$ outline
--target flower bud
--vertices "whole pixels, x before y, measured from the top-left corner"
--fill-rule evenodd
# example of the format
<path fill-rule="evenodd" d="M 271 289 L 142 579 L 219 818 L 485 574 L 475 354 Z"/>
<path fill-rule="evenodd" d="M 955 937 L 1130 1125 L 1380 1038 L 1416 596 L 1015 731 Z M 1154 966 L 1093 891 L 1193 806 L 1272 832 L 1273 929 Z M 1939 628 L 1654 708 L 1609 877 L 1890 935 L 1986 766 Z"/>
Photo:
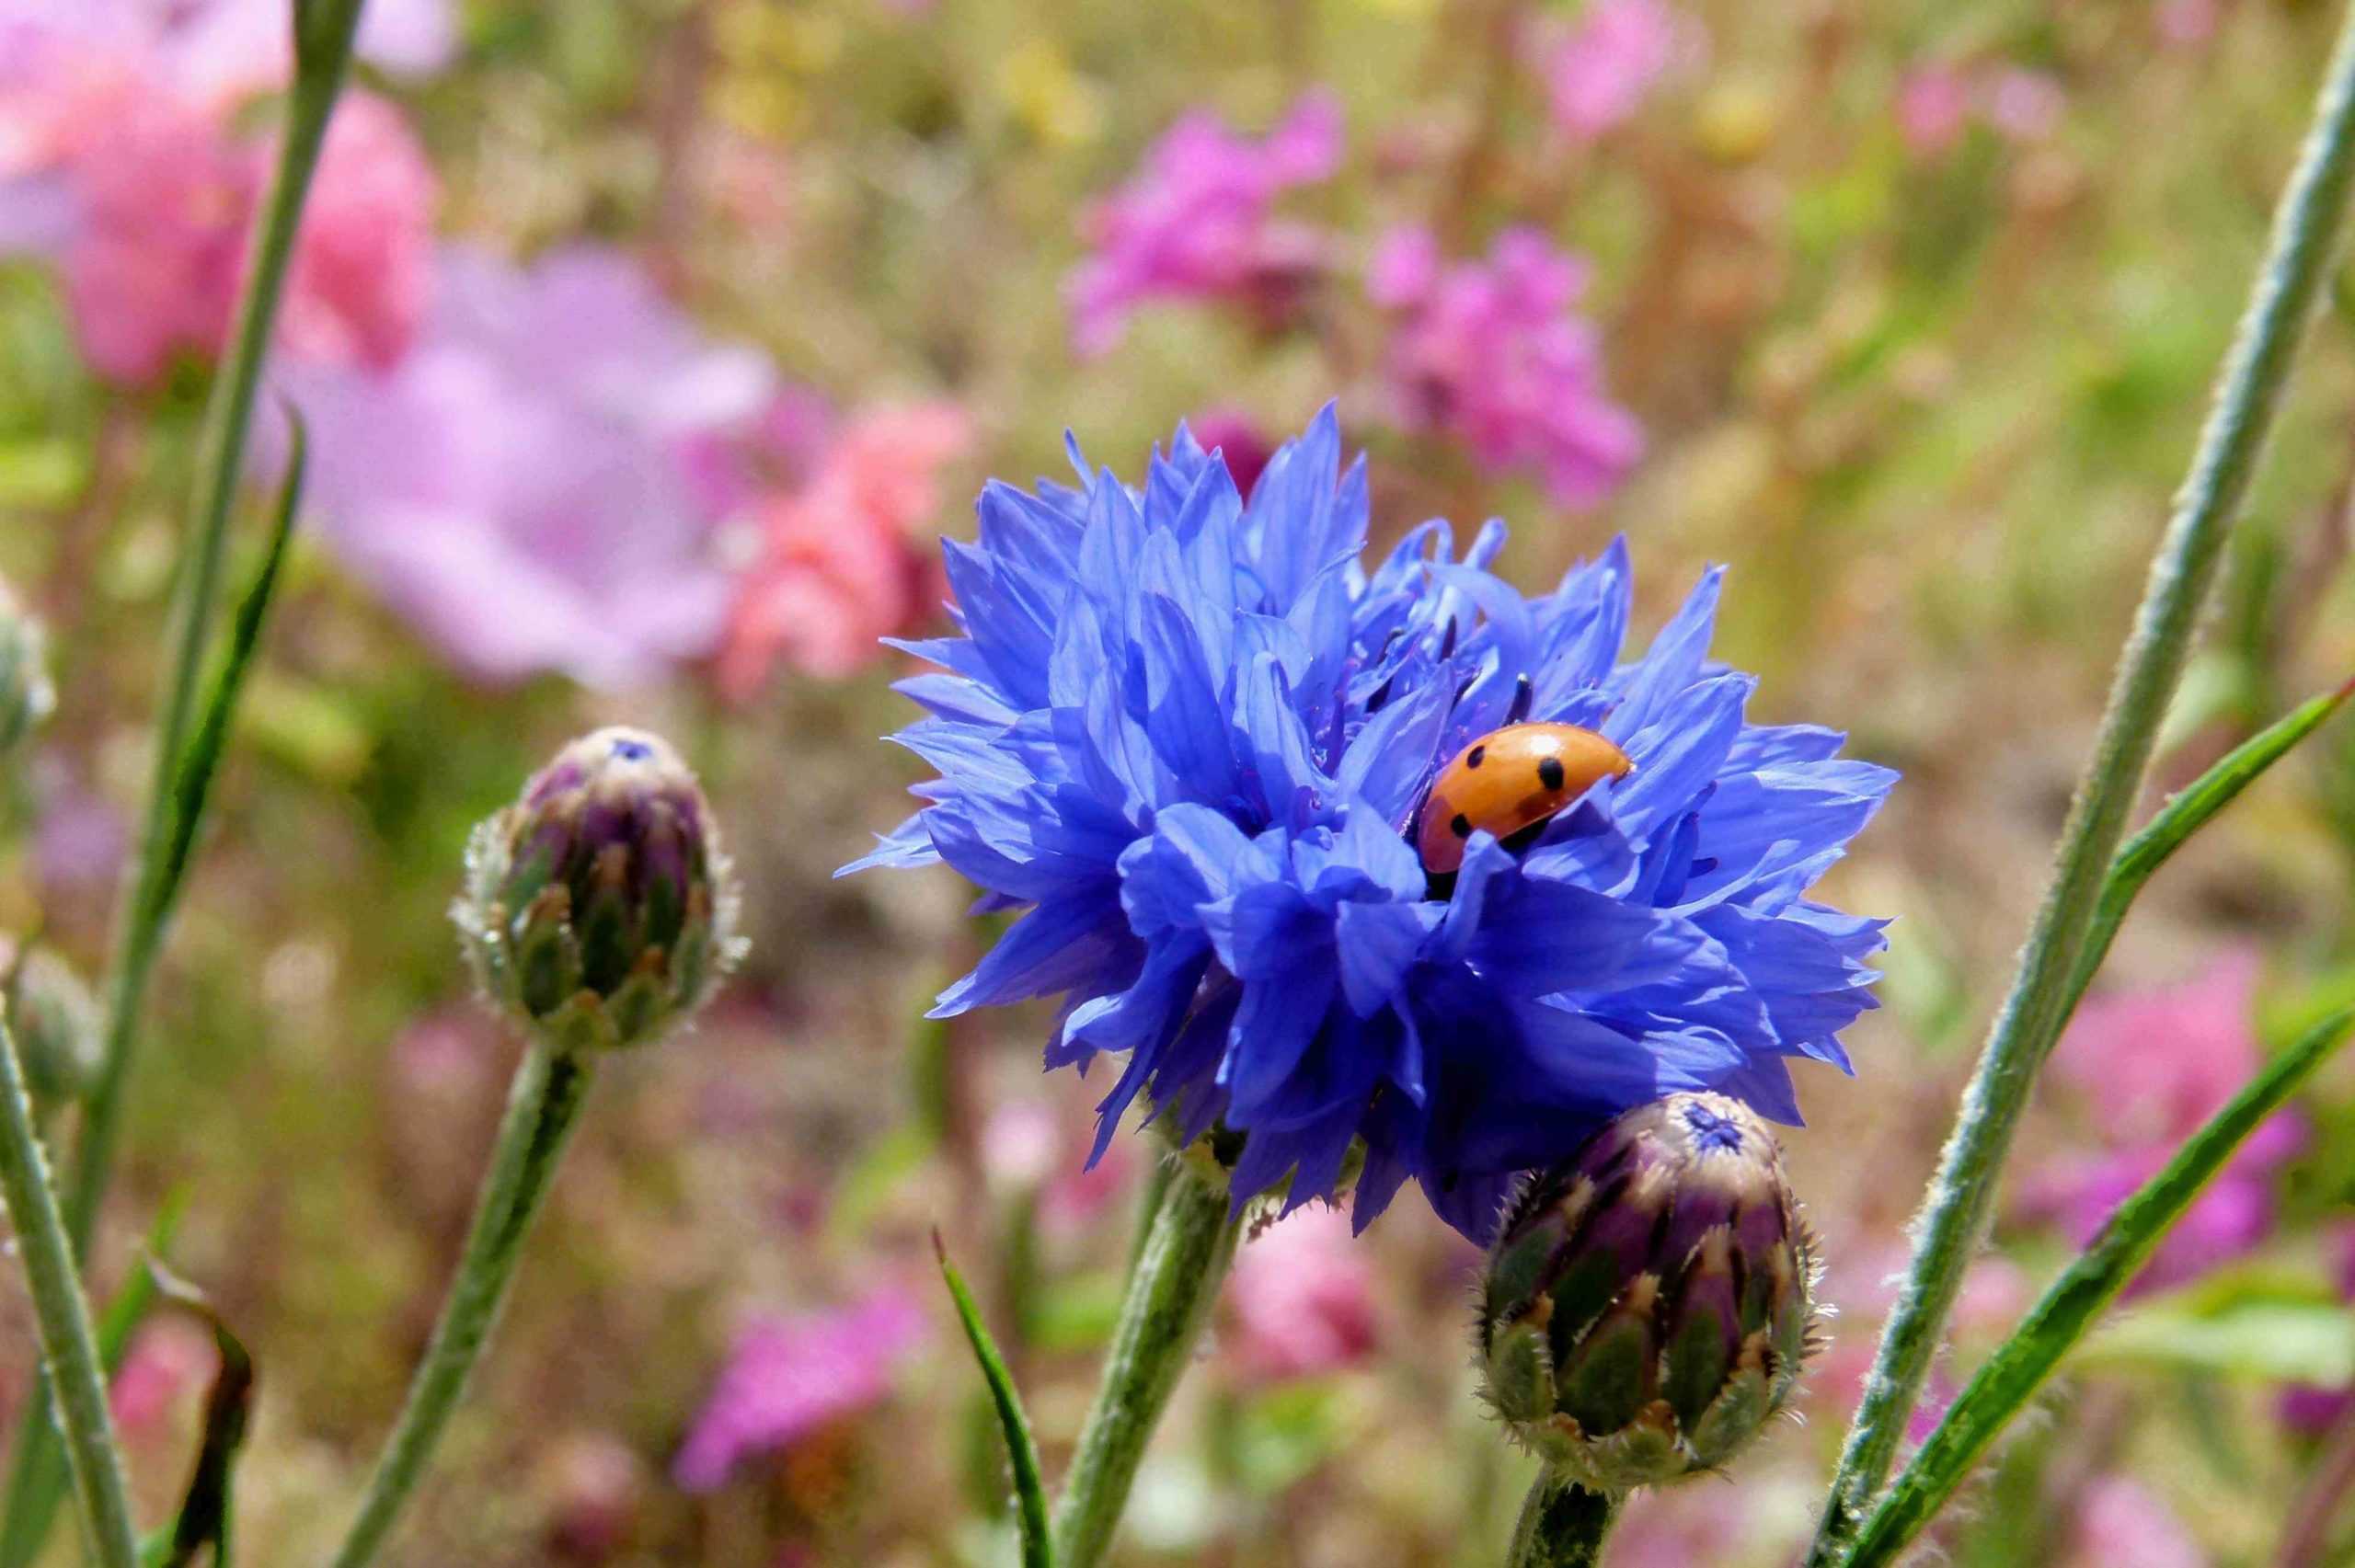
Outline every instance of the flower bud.
<path fill-rule="evenodd" d="M 0 580 L 0 758 L 4 758 L 53 709 L 54 694 L 47 670 L 45 636 L 40 623 L 18 604 L 5 580 Z"/>
<path fill-rule="evenodd" d="M 17 958 L 6 938 L 0 938 L 0 974 L 8 977 L 0 1000 L 35 1107 L 42 1113 L 84 1097 L 95 1082 L 100 1066 L 100 1012 L 96 1000 L 69 963 L 57 954 L 38 947 Z"/>
<path fill-rule="evenodd" d="M 527 784 L 519 801 L 478 826 L 468 847 L 466 892 L 454 913 L 480 980 L 494 1000 L 560 1048 L 620 1047 L 657 1039 L 703 1004 L 716 981 L 741 956 L 733 878 L 698 781 L 668 743 L 646 732 L 618 727 L 600 730 L 568 745 Z"/>
<path fill-rule="evenodd" d="M 1568 1163 L 1535 1180 L 1511 1207 L 1485 1274 L 1479 1336 L 1486 1395 L 1521 1440 L 1570 1482 L 1611 1494 L 1722 1465 L 1779 1410 L 1814 1342 L 1815 1242 L 1786 1182 L 1776 1144 L 1760 1119 L 1736 1101 L 1713 1093 L 1677 1093 L 1624 1114 L 1591 1138 Z"/>

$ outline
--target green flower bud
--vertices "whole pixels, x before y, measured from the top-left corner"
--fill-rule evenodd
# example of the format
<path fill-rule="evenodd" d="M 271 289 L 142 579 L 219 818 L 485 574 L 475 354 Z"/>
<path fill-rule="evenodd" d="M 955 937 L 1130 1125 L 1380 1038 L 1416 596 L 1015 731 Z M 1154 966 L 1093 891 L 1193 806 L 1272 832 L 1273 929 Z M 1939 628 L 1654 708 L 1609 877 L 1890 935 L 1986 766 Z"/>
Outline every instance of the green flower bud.
<path fill-rule="evenodd" d="M 54 707 L 54 693 L 47 670 L 45 635 L 40 623 L 19 605 L 4 579 L 0 581 L 0 758 L 5 758 Z"/>
<path fill-rule="evenodd" d="M 478 826 L 468 847 L 466 892 L 454 913 L 478 978 L 497 1002 L 560 1048 L 615 1048 L 657 1040 L 695 1012 L 741 953 L 732 875 L 698 781 L 666 741 L 642 731 L 608 727 L 570 743 L 527 784 L 519 801 Z"/>
<path fill-rule="evenodd" d="M 1721 1466 L 1781 1408 L 1814 1344 L 1815 1242 L 1784 1176 L 1778 1147 L 1763 1124 L 1740 1103 L 1712 1093 L 1678 1093 L 1626 1113 L 1591 1138 L 1568 1163 L 1533 1182 L 1511 1207 L 1487 1265 L 1478 1336 L 1487 1397 L 1522 1443 L 1548 1461 L 1564 1480 L 1609 1494 Z"/>
<path fill-rule="evenodd" d="M 101 1055 L 101 1013 L 96 1000 L 72 966 L 58 954 L 38 947 L 17 958 L 6 938 L 0 938 L 0 974 L 8 977 L 0 999 L 36 1109 L 44 1113 L 84 1097 L 98 1079 Z"/>

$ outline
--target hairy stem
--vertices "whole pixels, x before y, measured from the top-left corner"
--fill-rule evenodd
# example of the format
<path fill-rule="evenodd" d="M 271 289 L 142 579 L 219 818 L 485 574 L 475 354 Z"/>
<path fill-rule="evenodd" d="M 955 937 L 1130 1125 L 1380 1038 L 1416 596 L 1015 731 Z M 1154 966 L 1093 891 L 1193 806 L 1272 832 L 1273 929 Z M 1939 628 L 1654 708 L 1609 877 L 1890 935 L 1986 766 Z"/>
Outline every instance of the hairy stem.
<path fill-rule="evenodd" d="M 370 1561 L 390 1534 L 447 1425 L 497 1319 L 529 1231 L 581 1108 L 592 1077 L 587 1059 L 534 1043 L 520 1064 L 461 1260 L 422 1362 L 414 1376 L 403 1411 L 382 1455 L 357 1517 L 334 1561 L 338 1568 L 357 1568 Z"/>
<path fill-rule="evenodd" d="M 67 1464 L 88 1539 L 102 1568 L 134 1568 L 137 1547 L 121 1464 L 110 1422 L 105 1380 L 90 1312 L 37 1134 L 14 1040 L 0 1021 L 0 1193 L 16 1233 L 19 1260 L 34 1303 L 42 1364 L 61 1397 L 54 1402 L 63 1431 Z"/>
<path fill-rule="evenodd" d="M 144 1000 L 186 867 L 174 846 L 192 840 L 197 823 L 181 820 L 182 774 L 224 562 L 229 524 L 263 366 L 312 176 L 350 58 L 362 0 L 295 0 L 295 76 L 273 182 L 258 220 L 251 269 L 241 295 L 230 352 L 210 391 L 173 612 L 170 647 L 153 744 L 152 777 L 137 856 L 129 869 L 113 939 L 99 1071 L 85 1110 L 63 1212 L 76 1253 L 86 1253 L 115 1159 Z M 0 1568 L 25 1568 L 45 1540 L 60 1494 L 53 1426 L 38 1414 L 25 1422 L 18 1436 L 0 1517 Z M 26 1408 L 40 1413 L 50 1404 L 44 1383 Z"/>
<path fill-rule="evenodd" d="M 1890 1470 L 1970 1259 L 1982 1241 L 1997 1178 L 2037 1073 L 2066 1018 L 2100 887 L 2142 783 L 2160 722 L 2177 686 L 2227 536 L 2246 495 L 2342 232 L 2355 164 L 2355 29 L 2348 30 L 2333 57 L 2309 137 L 2278 210 L 2270 246 L 2223 374 L 2191 466 L 2155 556 L 2133 631 L 2125 647 L 2094 751 L 2057 851 L 2055 868 L 2010 990 L 1968 1089 L 1918 1223 L 1912 1264 L 1883 1334 L 1809 1562 L 1817 1568 L 1840 1562 Z"/>
<path fill-rule="evenodd" d="M 1618 1518 L 1622 1500 L 1541 1474 L 1532 1486 L 1522 1508 L 1508 1559 L 1508 1568 L 1594 1568 L 1602 1562 L 1607 1537 Z"/>
<path fill-rule="evenodd" d="M 1095 1568 L 1111 1542 L 1148 1439 L 1189 1361 L 1212 1303 L 1232 1259 L 1239 1228 L 1229 1219 L 1229 1189 L 1188 1154 L 1177 1157 L 1131 1276 L 1115 1339 L 1053 1516 L 1054 1559 L 1059 1568 Z"/>

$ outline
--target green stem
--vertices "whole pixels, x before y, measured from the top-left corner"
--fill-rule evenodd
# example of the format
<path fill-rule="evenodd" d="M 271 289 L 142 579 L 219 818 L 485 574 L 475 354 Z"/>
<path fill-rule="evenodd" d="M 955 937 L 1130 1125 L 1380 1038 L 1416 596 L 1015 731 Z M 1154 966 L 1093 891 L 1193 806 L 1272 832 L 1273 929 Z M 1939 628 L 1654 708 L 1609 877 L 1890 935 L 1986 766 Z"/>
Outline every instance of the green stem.
<path fill-rule="evenodd" d="M 1593 1568 L 1602 1562 L 1607 1536 L 1617 1520 L 1622 1500 L 1572 1484 L 1558 1484 L 1548 1475 L 1541 1474 L 1533 1485 L 1522 1511 L 1508 1560 L 1508 1568 Z"/>
<path fill-rule="evenodd" d="M 2159 726 L 2179 678 L 2227 536 L 2247 490 L 2340 236 L 2355 170 L 2355 28 L 2344 32 L 2321 95 L 2313 129 L 2280 202 L 2268 258 L 2246 312 L 2189 472 L 2154 562 L 2135 626 L 2124 651 L 2092 758 L 2057 852 L 2055 870 L 2014 981 L 1970 1085 L 1918 1223 L 1911 1268 L 1885 1329 L 1808 1563 L 1820 1568 L 1840 1562 L 1888 1473 L 1968 1265 L 1983 1238 L 1995 1184 L 2038 1070 L 2066 1018 L 2098 890 L 2140 791 Z"/>
<path fill-rule="evenodd" d="M 1228 1186 L 1200 1167 L 1199 1153 L 1178 1156 L 1131 1276 L 1113 1345 L 1054 1514 L 1054 1559 L 1059 1568 L 1094 1568 L 1109 1546 L 1148 1439 L 1189 1361 L 1234 1252 L 1239 1228 L 1230 1220 Z"/>
<path fill-rule="evenodd" d="M 34 1304 L 43 1366 L 63 1398 L 56 1402 L 64 1430 L 66 1455 L 75 1493 L 80 1503 L 86 1534 L 103 1568 L 134 1568 L 137 1546 L 93 1324 L 37 1134 L 13 1038 L 0 1022 L 0 1189 L 16 1232 L 21 1263 Z"/>
<path fill-rule="evenodd" d="M 171 648 L 154 739 L 151 783 L 137 858 L 132 864 L 116 921 L 99 1072 L 86 1107 L 63 1211 L 75 1253 L 86 1253 L 114 1162 L 144 1000 L 186 866 L 172 846 L 193 837 L 197 823 L 179 819 L 180 769 L 195 720 L 199 680 L 223 575 L 229 522 L 265 359 L 312 176 L 349 60 L 362 0 L 296 0 L 293 24 L 296 64 L 285 130 L 272 185 L 258 219 L 253 267 L 240 299 L 229 356 L 213 382 L 205 417 L 183 562 L 173 610 Z M 24 1568 L 46 1539 L 58 1497 L 53 1423 L 35 1416 L 19 1432 L 0 1516 L 0 1568 Z M 37 1387 L 28 1410 L 47 1409 L 46 1383 Z"/>
<path fill-rule="evenodd" d="M 495 1322 L 535 1214 L 549 1186 L 591 1082 L 591 1065 L 584 1057 L 534 1043 L 520 1065 L 455 1276 L 397 1424 L 383 1452 L 362 1505 L 335 1561 L 336 1568 L 357 1568 L 369 1562 L 387 1538 L 425 1470 Z"/>
<path fill-rule="evenodd" d="M 144 996 L 178 889 L 171 845 L 183 833 L 175 805 L 183 754 L 193 725 L 198 690 L 223 576 L 230 516 L 239 483 L 254 405 L 311 180 L 348 64 L 362 0 L 297 0 L 294 22 L 296 69 L 275 176 L 258 220 L 252 270 L 241 297 L 230 353 L 213 384 L 201 434 L 185 560 L 174 608 L 172 647 L 154 748 L 149 795 L 139 851 L 118 925 L 100 1071 L 87 1105 L 66 1212 L 76 1250 L 86 1248 L 110 1172 Z"/>

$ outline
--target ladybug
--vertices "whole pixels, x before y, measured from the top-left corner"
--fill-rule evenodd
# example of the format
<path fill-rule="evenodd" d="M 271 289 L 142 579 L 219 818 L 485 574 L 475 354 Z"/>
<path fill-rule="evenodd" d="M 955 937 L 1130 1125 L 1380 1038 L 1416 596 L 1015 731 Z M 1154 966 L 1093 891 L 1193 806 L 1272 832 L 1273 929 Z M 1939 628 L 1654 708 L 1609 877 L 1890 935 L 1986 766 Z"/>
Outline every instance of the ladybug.
<path fill-rule="evenodd" d="M 1474 740 L 1438 774 L 1420 813 L 1417 839 L 1422 864 L 1433 878 L 1451 877 L 1461 867 L 1465 841 L 1475 830 L 1485 830 L 1501 840 L 1540 825 L 1576 801 L 1599 779 L 1625 777 L 1635 765 L 1616 745 L 1592 730 L 1565 723 L 1513 723 Z"/>

